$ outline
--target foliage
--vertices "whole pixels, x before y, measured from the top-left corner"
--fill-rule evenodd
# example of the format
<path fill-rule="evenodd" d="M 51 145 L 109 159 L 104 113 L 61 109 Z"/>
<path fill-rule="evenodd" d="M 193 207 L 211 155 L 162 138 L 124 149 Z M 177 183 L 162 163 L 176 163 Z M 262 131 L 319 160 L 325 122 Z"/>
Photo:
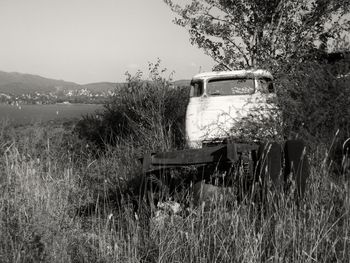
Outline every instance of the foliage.
<path fill-rule="evenodd" d="M 185 2 L 173 0 L 163 0 L 176 15 L 174 22 L 189 31 L 191 43 L 202 49 L 217 62 L 216 70 L 221 70 L 262 67 L 271 71 L 275 77 L 278 96 L 277 109 L 269 116 L 264 115 L 261 108 L 255 108 L 231 130 L 247 140 L 258 139 L 280 140 L 284 138 L 298 136 L 307 141 L 309 145 L 314 145 L 320 142 L 330 144 L 333 136 L 339 128 L 342 138 L 349 136 L 349 112 L 347 111 L 349 103 L 349 78 L 339 78 L 339 73 L 349 73 L 349 59 L 330 64 L 331 60 L 328 53 L 337 50 L 347 51 L 349 47 L 349 35 L 350 23 L 349 19 L 350 7 L 349 1 L 299 0 L 295 1 L 289 0 L 260 1 L 254 0 L 193 0 Z"/>
<path fill-rule="evenodd" d="M 338 66 L 345 65 L 349 66 L 349 63 L 340 62 L 339 65 L 327 65 L 314 62 L 306 62 L 302 63 L 295 63 L 293 67 L 284 68 L 283 70 L 288 73 L 280 74 L 277 82 L 279 103 L 279 107 L 283 115 L 285 136 L 288 137 L 298 134 L 310 142 L 319 142 L 328 140 L 333 137 L 339 129 L 342 133 L 342 137 L 349 136 L 349 127 L 350 112 L 348 106 L 350 102 L 350 92 L 349 85 L 350 81 L 349 77 L 340 77 L 334 69 Z"/>
<path fill-rule="evenodd" d="M 292 67 L 290 64 L 283 67 L 276 74 L 275 86 L 277 97 L 273 100 L 274 104 L 270 104 L 270 110 L 268 115 L 262 106 L 251 109 L 247 117 L 243 118 L 232 130 L 238 134 L 244 140 L 273 140 L 282 141 L 288 138 L 302 138 L 310 147 L 315 148 L 321 143 L 330 147 L 334 138 L 335 142 L 334 149 L 339 150 L 344 140 L 350 136 L 350 113 L 349 108 L 350 100 L 349 77 L 340 77 L 338 68 L 350 67 L 348 62 L 341 61 L 334 65 L 325 64 L 317 62 L 307 61 L 303 63 L 295 62 Z"/>
<path fill-rule="evenodd" d="M 202 49 L 218 63 L 218 69 L 226 69 L 257 67 L 279 65 L 287 62 L 292 58 L 298 58 L 310 55 L 309 52 L 318 48 L 325 50 L 330 47 L 340 48 L 340 42 L 348 43 L 346 39 L 350 26 L 349 20 L 346 18 L 350 10 L 349 1 L 325 0 L 262 0 L 192 0 L 183 7 L 174 0 L 163 0 L 177 16 L 173 22 L 189 30 L 191 43 Z M 345 38 L 345 42 L 340 40 Z"/>
<path fill-rule="evenodd" d="M 147 149 L 161 148 L 166 149 L 183 144 L 183 132 L 185 114 L 188 98 L 188 87 L 174 87 L 171 82 L 171 77 L 167 79 L 163 77 L 167 69 L 160 70 L 160 62 L 159 60 L 154 64 L 149 65 L 149 80 L 142 80 L 142 72 L 138 71 L 134 77 L 127 73 L 127 85 L 119 90 L 105 105 L 104 111 L 100 113 L 98 117 L 86 116 L 77 126 L 77 130 L 81 136 L 103 147 L 106 144 L 115 145 L 119 142 L 124 141 L 128 141 L 135 145 L 142 145 Z"/>

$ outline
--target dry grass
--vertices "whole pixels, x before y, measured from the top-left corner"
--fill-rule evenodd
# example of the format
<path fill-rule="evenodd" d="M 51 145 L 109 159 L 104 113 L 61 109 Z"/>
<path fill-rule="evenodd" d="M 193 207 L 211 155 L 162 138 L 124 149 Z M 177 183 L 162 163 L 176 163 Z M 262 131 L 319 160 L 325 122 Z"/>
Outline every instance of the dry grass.
<path fill-rule="evenodd" d="M 124 179 L 137 172 L 136 163 L 132 158 L 136 155 L 136 149 L 116 148 L 96 159 L 88 154 L 76 154 L 84 147 L 70 151 L 69 145 L 74 140 L 66 140 L 62 128 L 52 129 L 37 126 L 21 132 L 21 136 L 11 136 L 5 135 L 15 132 L 2 127 L 1 131 L 0 182 L 0 262 L 201 262 L 350 262 L 350 203 L 349 182 L 343 178 L 334 183 L 317 155 L 309 157 L 313 160 L 307 193 L 304 201 L 297 206 L 291 195 L 268 193 L 268 204 L 263 207 L 247 202 L 237 203 L 231 202 L 230 207 L 218 200 L 214 200 L 210 206 L 189 209 L 181 216 L 171 215 L 166 217 L 163 225 L 156 227 L 149 225 L 149 215 L 141 210 L 136 217 L 129 200 L 119 198 L 117 203 L 111 201 L 111 193 L 115 194 L 124 187 Z M 77 214 L 77 208 L 94 202 L 88 214 Z"/>

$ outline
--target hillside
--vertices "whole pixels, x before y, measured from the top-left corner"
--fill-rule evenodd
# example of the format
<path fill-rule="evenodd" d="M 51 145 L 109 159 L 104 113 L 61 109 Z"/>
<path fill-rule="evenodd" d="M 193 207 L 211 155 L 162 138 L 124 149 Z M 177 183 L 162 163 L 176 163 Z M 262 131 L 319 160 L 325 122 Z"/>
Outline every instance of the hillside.
<path fill-rule="evenodd" d="M 50 79 L 35 75 L 19 73 L 15 72 L 6 72 L 0 71 L 0 93 L 19 95 L 25 93 L 32 93 L 36 92 L 47 93 L 52 92 L 58 90 L 72 90 L 79 89 L 80 85 L 73 82 L 69 82 L 61 80 Z"/>
<path fill-rule="evenodd" d="M 82 85 L 72 82 L 61 80 L 51 79 L 43 77 L 36 75 L 19 73 L 15 72 L 8 72 L 0 71 L 0 93 L 15 95 L 28 94 L 37 92 L 42 93 L 46 93 L 62 91 L 75 90 L 85 89 L 89 91 L 93 94 L 102 93 L 107 93 L 108 91 L 112 91 L 125 85 L 124 83 L 103 82 L 91 83 Z M 175 86 L 190 86 L 190 80 L 178 80 L 174 82 Z"/>
<path fill-rule="evenodd" d="M 190 84 L 191 80 L 181 79 L 183 80 L 178 80 L 174 81 L 174 85 L 179 87 L 184 86 L 190 86 Z"/>
<path fill-rule="evenodd" d="M 72 82 L 61 80 L 51 79 L 43 77 L 36 75 L 26 74 L 14 72 L 8 72 L 0 71 L 0 93 L 16 95 L 27 94 L 36 93 L 34 92 L 46 93 L 62 91 L 75 90 L 86 89 L 90 91 L 94 94 L 99 93 L 105 93 L 119 87 L 123 85 L 123 83 L 100 82 L 96 83 L 91 83 L 82 85 Z"/>
<path fill-rule="evenodd" d="M 121 83 L 103 82 L 99 82 L 97 83 L 92 83 L 81 85 L 80 87 L 88 90 L 92 92 L 93 93 L 98 93 L 112 91 L 116 89 L 117 88 L 119 88 L 125 84 Z"/>

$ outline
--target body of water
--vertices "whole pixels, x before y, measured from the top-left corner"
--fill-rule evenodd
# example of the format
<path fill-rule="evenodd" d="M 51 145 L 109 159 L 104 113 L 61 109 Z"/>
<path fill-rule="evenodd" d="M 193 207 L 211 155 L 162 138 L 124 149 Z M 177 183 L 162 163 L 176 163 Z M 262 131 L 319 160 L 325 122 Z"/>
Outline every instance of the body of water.
<path fill-rule="evenodd" d="M 96 113 L 94 112 L 103 108 L 103 105 L 99 104 L 59 104 L 37 105 L 18 105 L 0 104 L 0 122 L 9 122 L 15 124 L 24 124 L 36 122 L 63 119 L 78 118 L 83 115 Z"/>

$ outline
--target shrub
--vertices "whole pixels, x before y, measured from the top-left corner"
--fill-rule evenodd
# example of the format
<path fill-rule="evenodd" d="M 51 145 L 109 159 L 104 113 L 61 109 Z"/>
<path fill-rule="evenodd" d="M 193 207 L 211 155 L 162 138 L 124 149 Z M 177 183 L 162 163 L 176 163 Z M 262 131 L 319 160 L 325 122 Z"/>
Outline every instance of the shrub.
<path fill-rule="evenodd" d="M 296 63 L 281 70 L 277 76 L 278 107 L 282 113 L 284 136 L 287 137 L 300 136 L 306 139 L 310 142 L 317 143 L 322 142 L 331 143 L 331 140 L 338 129 L 342 131 L 342 138 L 349 134 L 349 125 L 350 113 L 349 109 L 350 97 L 349 78 L 340 78 L 337 68 L 346 66 L 345 61 L 335 65 L 322 64 L 318 62 L 305 62 L 303 63 Z"/>
<path fill-rule="evenodd" d="M 92 116 L 87 116 L 77 124 L 77 132 L 83 137 L 93 142 L 98 146 L 103 148 L 105 144 L 115 145 L 121 142 L 127 142 L 136 146 L 147 147 L 150 149 L 168 149 L 174 147 L 180 147 L 184 142 L 184 126 L 185 114 L 188 97 L 188 87 L 174 87 L 171 82 L 171 78 L 165 78 L 162 76 L 166 70 L 159 70 L 160 64 L 159 60 L 156 64 L 150 64 L 150 75 L 148 80 L 142 80 L 142 72 L 138 71 L 134 77 L 127 73 L 127 84 L 115 93 L 105 105 L 104 110 L 100 113 L 98 117 Z"/>

